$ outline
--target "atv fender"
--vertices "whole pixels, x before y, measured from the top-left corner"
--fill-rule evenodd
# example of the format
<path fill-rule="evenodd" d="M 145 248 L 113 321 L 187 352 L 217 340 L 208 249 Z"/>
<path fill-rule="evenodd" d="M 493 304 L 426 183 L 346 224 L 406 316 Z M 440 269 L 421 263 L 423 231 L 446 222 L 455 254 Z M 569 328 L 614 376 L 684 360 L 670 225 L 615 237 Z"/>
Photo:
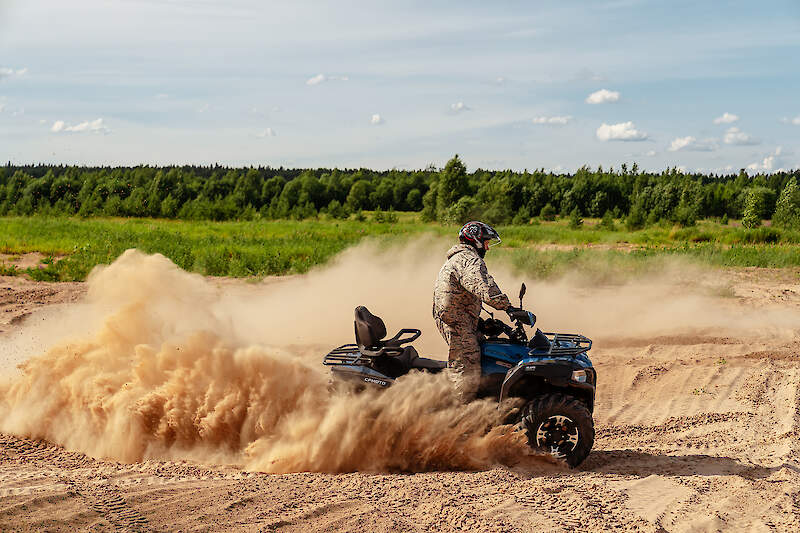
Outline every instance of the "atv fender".
<path fill-rule="evenodd" d="M 502 384 L 499 399 L 500 403 L 507 398 L 512 387 L 521 380 L 534 376 L 541 379 L 555 387 L 566 389 L 575 389 L 579 396 L 588 396 L 594 399 L 594 385 L 590 383 L 582 383 L 571 380 L 573 369 L 570 365 L 559 362 L 537 361 L 521 364 L 508 371 Z"/>

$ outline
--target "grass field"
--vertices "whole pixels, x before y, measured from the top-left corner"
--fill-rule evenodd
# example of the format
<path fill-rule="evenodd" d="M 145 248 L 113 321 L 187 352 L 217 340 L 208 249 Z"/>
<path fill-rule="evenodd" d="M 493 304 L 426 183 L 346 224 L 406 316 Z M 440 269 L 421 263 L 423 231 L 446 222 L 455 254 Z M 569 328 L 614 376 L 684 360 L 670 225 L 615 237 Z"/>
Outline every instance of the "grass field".
<path fill-rule="evenodd" d="M 0 261 L 0 275 L 26 274 L 37 280 L 83 280 L 94 265 L 110 263 L 127 248 L 137 248 L 149 253 L 163 253 L 183 269 L 208 275 L 246 277 L 305 272 L 365 238 L 393 244 L 425 233 L 455 239 L 458 227 L 420 223 L 414 214 L 404 212 L 397 223 L 384 223 L 332 220 L 233 222 L 194 222 L 146 219 L 100 219 L 17 217 L 0 217 L 0 253 L 11 255 L 36 251 L 59 259 L 22 272 Z M 706 264 L 721 266 L 800 267 L 800 234 L 764 227 L 752 230 L 705 220 L 690 228 L 658 226 L 636 231 L 602 229 L 591 219 L 582 228 L 572 229 L 563 221 L 499 228 L 503 241 L 496 254 L 526 274 L 536 277 L 549 277 L 575 270 L 598 276 L 633 273 L 646 270 L 663 258 L 681 256 Z"/>

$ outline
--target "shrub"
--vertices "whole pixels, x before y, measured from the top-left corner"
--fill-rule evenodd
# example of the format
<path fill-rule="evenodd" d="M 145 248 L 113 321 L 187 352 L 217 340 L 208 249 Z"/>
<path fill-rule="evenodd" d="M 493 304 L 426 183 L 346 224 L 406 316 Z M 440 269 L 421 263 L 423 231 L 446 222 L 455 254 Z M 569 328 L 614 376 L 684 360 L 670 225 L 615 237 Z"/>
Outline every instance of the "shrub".
<path fill-rule="evenodd" d="M 20 272 L 16 265 L 7 265 L 3 262 L 0 262 L 0 276 L 17 276 Z"/>
<path fill-rule="evenodd" d="M 442 221 L 447 223 L 458 224 L 463 224 L 469 221 L 480 217 L 477 212 L 477 203 L 473 197 L 465 196 L 458 200 L 455 204 L 446 209 L 442 215 Z"/>
<path fill-rule="evenodd" d="M 525 225 L 529 224 L 531 216 L 530 217 L 530 212 L 527 206 L 523 206 L 512 219 L 512 224 L 517 225 Z"/>
<path fill-rule="evenodd" d="M 569 227 L 573 229 L 579 229 L 583 224 L 583 220 L 581 217 L 579 209 L 576 206 L 571 212 L 569 218 Z"/>
<path fill-rule="evenodd" d="M 555 220 L 556 211 L 552 204 L 548 203 L 540 210 L 540 219 L 547 221 L 551 221 Z"/>
<path fill-rule="evenodd" d="M 607 209 L 601 220 L 599 226 L 600 228 L 611 231 L 615 231 L 616 229 L 612 212 Z"/>
<path fill-rule="evenodd" d="M 347 213 L 345 209 L 339 201 L 334 199 L 328 205 L 326 209 L 328 215 L 335 219 L 343 219 L 347 217 Z"/>

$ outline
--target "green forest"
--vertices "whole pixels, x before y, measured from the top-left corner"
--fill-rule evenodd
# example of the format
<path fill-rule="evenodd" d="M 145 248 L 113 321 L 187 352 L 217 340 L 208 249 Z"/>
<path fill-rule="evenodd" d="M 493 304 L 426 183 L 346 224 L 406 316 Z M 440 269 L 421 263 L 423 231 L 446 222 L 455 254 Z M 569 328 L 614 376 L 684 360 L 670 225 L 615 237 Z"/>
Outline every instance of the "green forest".
<path fill-rule="evenodd" d="M 145 217 L 192 220 L 308 219 L 318 217 L 364 220 L 363 211 L 377 211 L 380 218 L 392 222 L 395 211 L 419 212 L 422 220 L 457 224 L 476 217 L 494 224 L 525 224 L 535 219 L 552 220 L 557 217 L 621 219 L 629 229 L 637 229 L 665 221 L 687 227 L 704 218 L 741 219 L 744 227 L 758 227 L 764 219 L 772 219 L 774 226 L 796 229 L 800 226 L 800 192 L 797 186 L 800 170 L 750 176 L 744 170 L 731 175 L 709 175 L 685 173 L 673 168 L 657 173 L 642 171 L 636 164 L 607 169 L 582 167 L 573 174 L 533 171 L 494 171 L 478 169 L 469 172 L 457 154 L 441 169 L 375 171 L 367 169 L 341 169 L 229 168 L 220 166 L 126 167 L 86 167 L 41 165 L 0 167 L 0 215 L 24 216 L 35 215 L 94 217 Z"/>

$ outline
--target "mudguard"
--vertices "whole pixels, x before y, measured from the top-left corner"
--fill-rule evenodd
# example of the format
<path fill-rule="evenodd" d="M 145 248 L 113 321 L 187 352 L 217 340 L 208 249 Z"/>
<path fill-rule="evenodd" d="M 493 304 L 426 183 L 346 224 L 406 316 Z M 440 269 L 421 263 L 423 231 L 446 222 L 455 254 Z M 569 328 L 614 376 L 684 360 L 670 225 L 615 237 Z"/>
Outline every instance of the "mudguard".
<path fill-rule="evenodd" d="M 510 391 L 513 385 L 528 376 L 534 376 L 542 378 L 547 382 L 557 387 L 579 389 L 585 392 L 589 392 L 593 399 L 595 386 L 590 383 L 583 383 L 572 381 L 573 366 L 560 361 L 556 361 L 540 360 L 521 363 L 508 371 L 501 387 L 499 398 L 501 402 L 508 397 Z"/>

